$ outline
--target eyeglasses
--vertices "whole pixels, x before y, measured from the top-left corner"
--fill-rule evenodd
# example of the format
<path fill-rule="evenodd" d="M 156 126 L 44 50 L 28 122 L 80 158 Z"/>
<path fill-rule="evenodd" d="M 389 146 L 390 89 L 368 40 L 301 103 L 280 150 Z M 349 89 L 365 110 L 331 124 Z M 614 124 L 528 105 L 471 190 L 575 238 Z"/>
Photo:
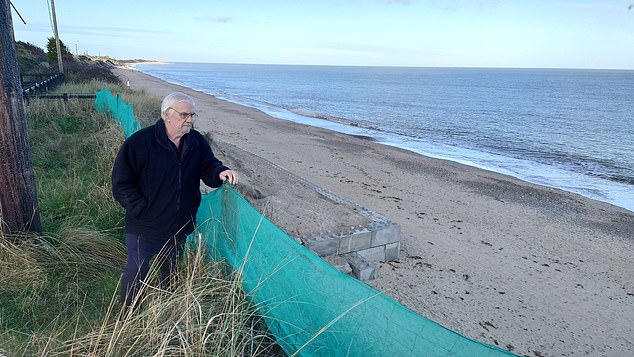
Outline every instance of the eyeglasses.
<path fill-rule="evenodd" d="M 180 118 L 183 120 L 185 120 L 191 117 L 192 119 L 192 120 L 196 118 L 197 116 L 198 115 L 194 112 L 190 113 L 186 112 L 180 112 L 171 107 L 168 107 L 168 109 L 170 109 L 174 111 L 179 114 Z"/>

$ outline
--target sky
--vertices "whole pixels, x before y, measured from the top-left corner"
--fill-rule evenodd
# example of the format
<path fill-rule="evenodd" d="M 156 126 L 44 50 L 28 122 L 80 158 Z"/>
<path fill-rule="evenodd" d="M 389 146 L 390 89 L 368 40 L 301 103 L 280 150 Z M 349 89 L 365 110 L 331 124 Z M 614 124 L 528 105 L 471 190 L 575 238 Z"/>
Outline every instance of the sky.
<path fill-rule="evenodd" d="M 634 69 L 634 0 L 552 0 L 276 0 L 192 0 L 188 1 L 110 0 L 106 1 L 54 0 L 59 36 L 72 53 L 107 56 L 119 59 L 139 59 L 179 62 L 377 66 L 550 68 Z M 49 0 L 11 0 L 26 24 L 12 11 L 15 39 L 45 48 L 47 38 L 53 36 Z"/>

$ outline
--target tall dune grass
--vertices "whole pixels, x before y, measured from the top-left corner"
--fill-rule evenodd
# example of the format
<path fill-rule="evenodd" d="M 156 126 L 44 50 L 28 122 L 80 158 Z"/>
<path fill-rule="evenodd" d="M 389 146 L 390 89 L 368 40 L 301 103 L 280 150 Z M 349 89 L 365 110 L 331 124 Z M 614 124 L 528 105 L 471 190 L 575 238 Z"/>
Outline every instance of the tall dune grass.
<path fill-rule="evenodd" d="M 267 356 L 280 354 L 278 349 L 265 331 L 263 322 L 247 299 L 237 278 L 226 278 L 225 270 L 221 263 L 205 261 L 204 244 L 199 244 L 189 250 L 179 265 L 175 288 L 168 290 L 160 288 L 158 269 L 154 264 L 151 277 L 143 286 L 135 305 L 142 307 L 122 311 L 117 308 L 117 303 L 111 303 L 108 313 L 101 326 L 83 336 L 66 342 L 56 351 L 46 351 L 52 355 L 105 356 L 149 356 L 158 354 L 168 356 Z"/>

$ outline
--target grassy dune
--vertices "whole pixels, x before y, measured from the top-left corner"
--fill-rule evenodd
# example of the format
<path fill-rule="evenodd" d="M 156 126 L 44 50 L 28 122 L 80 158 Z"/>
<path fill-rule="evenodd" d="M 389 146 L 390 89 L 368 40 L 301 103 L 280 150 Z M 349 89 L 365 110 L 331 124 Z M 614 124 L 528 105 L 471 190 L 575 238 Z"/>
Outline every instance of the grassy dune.
<path fill-rule="evenodd" d="M 15 356 L 193 356 L 280 355 L 279 349 L 268 334 L 262 321 L 242 290 L 238 277 L 232 275 L 222 262 L 206 262 L 201 244 L 190 250 L 180 263 L 177 287 L 169 291 L 160 289 L 154 273 L 146 284 L 140 310 L 123 311 L 118 301 L 118 284 L 125 258 L 125 248 L 122 242 L 123 228 L 123 209 L 112 199 L 110 174 L 115 155 L 124 138 L 121 130 L 108 115 L 94 111 L 92 100 L 78 99 L 68 101 L 35 99 L 27 103 L 29 132 L 44 234 L 40 236 L 26 234 L 9 236 L 0 234 L 0 355 Z M 120 84 L 106 84 L 113 93 L 120 92 L 126 102 L 133 104 L 136 117 L 146 124 L 155 121 L 159 115 L 160 99 L 147 96 L 141 92 L 129 92 Z M 62 93 L 94 93 L 104 86 L 104 82 L 93 81 L 60 86 L 56 91 Z"/>

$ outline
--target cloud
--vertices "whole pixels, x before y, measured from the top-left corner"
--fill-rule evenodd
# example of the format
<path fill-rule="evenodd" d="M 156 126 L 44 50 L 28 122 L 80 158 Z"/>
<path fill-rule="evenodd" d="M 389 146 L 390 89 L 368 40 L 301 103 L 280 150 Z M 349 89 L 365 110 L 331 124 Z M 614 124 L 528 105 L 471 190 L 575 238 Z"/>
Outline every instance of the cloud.
<path fill-rule="evenodd" d="M 195 17 L 195 19 L 208 22 L 227 23 L 232 21 L 233 20 L 230 16 L 218 15 L 216 16 L 201 16 Z"/>

